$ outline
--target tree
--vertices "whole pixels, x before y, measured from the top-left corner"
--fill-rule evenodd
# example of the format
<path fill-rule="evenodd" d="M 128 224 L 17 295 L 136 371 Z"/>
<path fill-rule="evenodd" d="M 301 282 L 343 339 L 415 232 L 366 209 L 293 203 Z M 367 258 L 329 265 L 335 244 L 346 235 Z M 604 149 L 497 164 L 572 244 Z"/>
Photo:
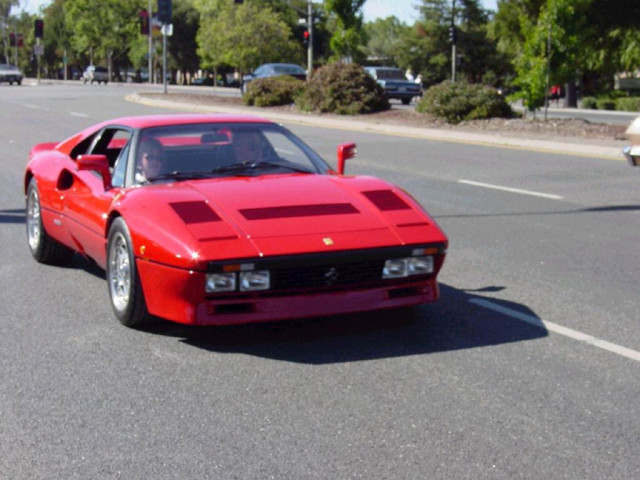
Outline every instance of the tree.
<path fill-rule="evenodd" d="M 301 62 L 301 53 L 297 44 L 292 40 L 291 29 L 272 8 L 257 6 L 248 2 L 238 5 L 225 5 L 218 9 L 210 8 L 212 2 L 201 1 L 195 3 L 201 14 L 201 23 L 197 38 L 199 55 L 205 68 L 216 68 L 225 64 L 234 67 L 244 74 L 263 63 L 276 62 Z"/>
<path fill-rule="evenodd" d="M 403 39 L 411 30 L 411 28 L 394 16 L 381 19 L 377 19 L 364 25 L 365 32 L 368 42 L 364 48 L 364 51 L 367 57 L 386 65 L 399 65 L 401 58 L 403 47 Z"/>
<path fill-rule="evenodd" d="M 10 24 L 9 20 L 10 16 L 11 8 L 19 4 L 19 0 L 0 0 L 0 27 L 2 27 L 2 43 L 5 60 L 6 63 L 9 63 L 10 53 L 9 40 L 10 28 Z"/>
<path fill-rule="evenodd" d="M 365 44 L 366 40 L 363 29 L 363 20 L 361 9 L 366 0 L 325 0 L 325 6 L 326 10 L 335 16 L 335 21 L 334 32 L 331 38 L 330 43 L 331 48 L 338 60 L 346 58 L 350 58 L 356 61 L 362 60 L 362 52 L 359 46 Z"/>
<path fill-rule="evenodd" d="M 77 52 L 86 52 L 91 49 L 96 57 L 106 59 L 110 74 L 112 67 L 112 60 L 120 60 L 125 59 L 131 45 L 139 36 L 139 11 L 147 4 L 142 0 L 102 0 L 98 2 L 91 0 L 66 0 L 64 4 L 66 12 L 66 21 L 67 29 L 74 32 L 71 41 L 73 49 Z"/>

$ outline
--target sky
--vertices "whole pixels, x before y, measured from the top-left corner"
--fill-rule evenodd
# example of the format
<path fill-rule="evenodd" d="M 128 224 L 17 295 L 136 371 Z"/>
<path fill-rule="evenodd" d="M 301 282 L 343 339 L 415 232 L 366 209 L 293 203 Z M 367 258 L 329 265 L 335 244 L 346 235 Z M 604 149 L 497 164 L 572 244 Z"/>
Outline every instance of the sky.
<path fill-rule="evenodd" d="M 402 21 L 408 24 L 413 24 L 419 14 L 414 5 L 420 4 L 419 0 L 367 0 L 363 8 L 364 20 L 367 22 L 375 20 L 377 18 L 385 18 L 394 15 Z M 20 8 L 32 13 L 37 13 L 40 6 L 49 4 L 51 0 L 20 0 Z M 485 9 L 496 10 L 496 6 L 497 0 L 482 0 L 481 2 Z"/>

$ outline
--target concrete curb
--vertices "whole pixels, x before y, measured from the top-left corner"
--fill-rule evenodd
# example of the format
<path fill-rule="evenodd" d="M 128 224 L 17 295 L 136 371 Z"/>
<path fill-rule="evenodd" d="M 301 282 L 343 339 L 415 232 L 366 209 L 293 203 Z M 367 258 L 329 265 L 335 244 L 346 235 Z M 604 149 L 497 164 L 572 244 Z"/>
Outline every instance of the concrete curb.
<path fill-rule="evenodd" d="M 586 143 L 568 143 L 557 141 L 547 141 L 478 133 L 460 132 L 436 129 L 387 124 L 388 125 L 347 119 L 325 118 L 313 115 L 295 114 L 290 114 L 245 108 L 217 106 L 187 103 L 141 96 L 137 94 L 130 94 L 125 97 L 126 101 L 157 107 L 202 113 L 216 113 L 243 114 L 264 117 L 274 121 L 316 126 L 336 129 L 378 133 L 388 135 L 425 139 L 430 140 L 509 148 L 530 150 L 560 154 L 625 161 L 621 148 L 613 146 L 605 146 Z"/>

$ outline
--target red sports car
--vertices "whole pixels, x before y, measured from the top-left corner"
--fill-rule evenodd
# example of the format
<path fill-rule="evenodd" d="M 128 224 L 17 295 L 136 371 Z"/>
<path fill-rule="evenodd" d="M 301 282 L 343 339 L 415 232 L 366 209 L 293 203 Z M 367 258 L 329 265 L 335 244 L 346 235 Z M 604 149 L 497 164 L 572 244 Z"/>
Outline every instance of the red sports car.
<path fill-rule="evenodd" d="M 52 264 L 68 263 L 76 252 L 105 269 L 111 303 L 118 320 L 129 327 L 142 327 L 156 316 L 184 324 L 221 325 L 337 314 L 407 306 L 437 300 L 439 293 L 436 277 L 444 261 L 448 238 L 417 202 L 401 189 L 373 177 L 344 175 L 344 162 L 355 155 L 355 143 L 338 146 L 336 171 L 291 132 L 272 121 L 249 116 L 187 115 L 163 115 L 120 118 L 95 125 L 61 142 L 36 144 L 31 150 L 24 180 L 28 245 L 36 261 Z"/>

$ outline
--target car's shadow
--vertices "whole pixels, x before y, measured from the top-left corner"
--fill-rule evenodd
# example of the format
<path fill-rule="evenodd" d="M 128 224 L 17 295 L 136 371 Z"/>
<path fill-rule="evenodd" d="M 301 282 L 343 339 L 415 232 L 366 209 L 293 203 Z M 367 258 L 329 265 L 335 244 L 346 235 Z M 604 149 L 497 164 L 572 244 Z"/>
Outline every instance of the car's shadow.
<path fill-rule="evenodd" d="M 502 287 L 490 287 L 465 291 L 441 284 L 442 298 L 437 302 L 416 308 L 330 317 L 230 327 L 192 327 L 163 323 L 147 331 L 151 333 L 175 337 L 185 344 L 213 352 L 239 353 L 295 363 L 318 364 L 349 362 L 434 353 L 545 338 L 549 334 L 544 327 L 531 325 L 474 304 L 470 300 L 482 298 L 478 293 L 502 290 Z M 535 318 L 536 314 L 525 306 L 502 300 L 491 299 L 491 303 Z"/>

